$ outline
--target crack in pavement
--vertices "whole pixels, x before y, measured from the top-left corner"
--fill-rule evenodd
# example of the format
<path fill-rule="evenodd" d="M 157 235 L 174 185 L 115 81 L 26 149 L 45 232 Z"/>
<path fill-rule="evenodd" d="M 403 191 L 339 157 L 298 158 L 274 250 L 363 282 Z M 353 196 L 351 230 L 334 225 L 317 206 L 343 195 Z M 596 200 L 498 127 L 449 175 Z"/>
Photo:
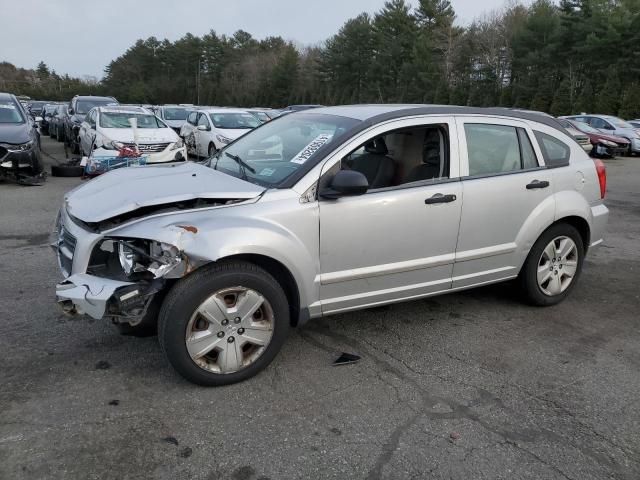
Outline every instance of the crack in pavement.
<path fill-rule="evenodd" d="M 571 479 L 564 472 L 518 444 L 519 441 L 534 442 L 542 438 L 555 442 L 565 442 L 595 461 L 598 465 L 602 465 L 626 477 L 626 473 L 621 471 L 619 466 L 610 459 L 583 446 L 577 445 L 570 440 L 546 429 L 523 429 L 516 431 L 493 425 L 483 419 L 468 406 L 461 404 L 450 399 L 429 394 L 417 381 L 372 352 L 371 345 L 365 341 L 361 342 L 343 334 L 337 333 L 329 329 L 324 322 L 318 321 L 308 326 L 307 330 L 324 336 L 350 346 L 355 349 L 366 350 L 376 366 L 413 386 L 422 398 L 423 405 L 404 422 L 393 430 L 387 439 L 373 467 L 366 478 L 379 478 L 386 465 L 390 462 L 403 434 L 422 416 L 435 420 L 444 419 L 467 419 L 476 423 L 486 430 L 494 434 L 546 465 L 555 469 L 566 478 Z M 484 404 L 489 400 L 493 401 L 497 398 L 481 387 L 471 386 L 479 392 L 480 398 L 478 403 L 471 403 L 475 406 Z M 444 413 L 428 411 L 428 407 L 439 402 L 445 404 L 450 408 L 451 412 Z M 396 359 L 387 353 L 384 354 L 397 361 L 414 374 L 422 375 L 402 361 Z M 326 351 L 334 351 L 328 346 L 324 344 L 321 348 Z M 620 447 L 616 448 L 626 456 L 627 452 Z M 323 344 L 316 339 L 314 343 Z M 504 408 L 502 402 L 498 399 L 500 405 Z"/>

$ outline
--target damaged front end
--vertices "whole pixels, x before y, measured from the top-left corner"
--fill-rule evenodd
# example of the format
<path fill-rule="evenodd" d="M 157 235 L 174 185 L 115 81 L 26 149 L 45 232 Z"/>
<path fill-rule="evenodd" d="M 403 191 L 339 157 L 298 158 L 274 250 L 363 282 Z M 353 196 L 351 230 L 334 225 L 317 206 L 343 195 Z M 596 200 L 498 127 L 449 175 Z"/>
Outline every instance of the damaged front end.
<path fill-rule="evenodd" d="M 56 291 L 57 300 L 65 312 L 71 314 L 86 314 L 96 319 L 108 317 L 115 323 L 127 323 L 134 326 L 143 320 L 157 294 L 167 287 L 167 282 L 183 276 L 193 268 L 185 254 L 175 246 L 160 242 L 142 239 L 104 238 L 93 247 L 86 273 L 73 274 L 57 286 Z"/>

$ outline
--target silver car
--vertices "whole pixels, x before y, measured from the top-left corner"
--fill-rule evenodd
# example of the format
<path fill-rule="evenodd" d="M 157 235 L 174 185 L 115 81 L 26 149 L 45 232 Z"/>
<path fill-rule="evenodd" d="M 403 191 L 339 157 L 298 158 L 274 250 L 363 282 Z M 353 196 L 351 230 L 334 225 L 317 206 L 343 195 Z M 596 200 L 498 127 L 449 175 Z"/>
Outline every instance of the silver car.
<path fill-rule="evenodd" d="M 630 155 L 634 153 L 640 154 L 640 129 L 628 122 L 615 116 L 605 115 L 590 115 L 577 115 L 561 117 L 559 118 L 565 118 L 586 123 L 603 133 L 609 135 L 613 135 L 625 138 L 630 141 L 628 153 Z"/>
<path fill-rule="evenodd" d="M 247 379 L 267 367 L 282 346 L 289 328 L 322 316 L 451 292 L 508 280 L 518 280 L 525 299 L 533 305 L 555 305 L 574 289 L 588 249 L 602 242 L 609 209 L 603 203 L 606 179 L 603 163 L 592 160 L 553 118 L 510 110 L 457 107 L 371 105 L 322 108 L 287 115 L 266 123 L 227 146 L 203 165 L 192 163 L 127 168 L 110 172 L 68 193 L 60 212 L 53 244 L 65 279 L 57 287 L 57 300 L 67 312 L 112 320 L 125 334 L 142 335 L 158 331 L 160 344 L 173 367 L 188 380 L 203 385 L 223 385 Z"/>

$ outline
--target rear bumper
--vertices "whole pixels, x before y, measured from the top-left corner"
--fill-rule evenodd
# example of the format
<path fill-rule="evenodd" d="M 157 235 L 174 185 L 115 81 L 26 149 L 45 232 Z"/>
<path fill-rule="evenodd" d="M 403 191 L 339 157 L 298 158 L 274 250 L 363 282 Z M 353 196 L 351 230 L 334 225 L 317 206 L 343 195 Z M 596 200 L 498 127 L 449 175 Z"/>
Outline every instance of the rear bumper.
<path fill-rule="evenodd" d="M 603 242 L 605 229 L 608 221 L 609 211 L 605 205 L 601 203 L 602 204 L 596 205 L 591 207 L 592 219 L 591 231 L 590 246 L 593 247 Z"/>

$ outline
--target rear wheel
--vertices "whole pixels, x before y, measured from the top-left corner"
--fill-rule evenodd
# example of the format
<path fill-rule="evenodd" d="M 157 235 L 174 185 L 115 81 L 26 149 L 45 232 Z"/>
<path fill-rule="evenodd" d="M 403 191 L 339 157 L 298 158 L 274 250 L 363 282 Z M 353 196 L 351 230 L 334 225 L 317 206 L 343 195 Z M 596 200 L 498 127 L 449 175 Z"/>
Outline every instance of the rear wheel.
<path fill-rule="evenodd" d="M 169 361 L 178 373 L 191 382 L 207 386 L 225 385 L 242 381 L 255 375 L 269 365 L 284 343 L 289 329 L 289 309 L 286 296 L 277 281 L 267 272 L 252 264 L 241 262 L 226 262 L 205 267 L 175 284 L 163 304 L 159 319 L 159 341 Z"/>
<path fill-rule="evenodd" d="M 566 224 L 558 224 L 552 226 L 541 235 L 532 248 L 520 274 L 520 280 L 523 292 L 527 301 L 535 305 L 543 306 L 554 305 L 565 299 L 574 287 L 581 272 L 584 256 L 584 248 L 581 235 L 573 226 Z"/>

